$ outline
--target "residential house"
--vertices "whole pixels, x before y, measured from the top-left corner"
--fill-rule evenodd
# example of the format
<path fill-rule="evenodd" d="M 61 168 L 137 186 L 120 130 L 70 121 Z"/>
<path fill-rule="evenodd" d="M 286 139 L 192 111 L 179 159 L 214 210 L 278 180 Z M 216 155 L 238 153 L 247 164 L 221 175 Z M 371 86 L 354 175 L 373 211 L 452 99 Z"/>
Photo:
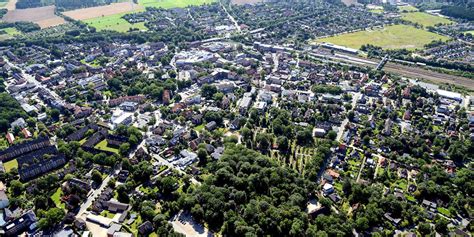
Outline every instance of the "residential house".
<path fill-rule="evenodd" d="M 26 121 L 22 118 L 19 118 L 17 119 L 13 122 L 11 124 L 11 128 L 13 129 L 17 127 L 22 128 L 26 127 L 27 125 Z"/>

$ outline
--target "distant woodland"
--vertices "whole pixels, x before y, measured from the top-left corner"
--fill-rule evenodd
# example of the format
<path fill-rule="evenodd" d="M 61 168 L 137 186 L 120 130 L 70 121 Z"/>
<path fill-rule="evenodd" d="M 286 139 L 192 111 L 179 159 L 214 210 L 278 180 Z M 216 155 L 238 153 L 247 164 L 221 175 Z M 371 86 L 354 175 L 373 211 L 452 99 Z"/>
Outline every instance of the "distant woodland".
<path fill-rule="evenodd" d="M 74 9 L 90 7 L 104 5 L 116 2 L 119 0 L 17 0 L 16 7 L 20 9 L 28 8 L 32 8 L 45 6 L 54 5 L 60 10 L 70 10 Z"/>

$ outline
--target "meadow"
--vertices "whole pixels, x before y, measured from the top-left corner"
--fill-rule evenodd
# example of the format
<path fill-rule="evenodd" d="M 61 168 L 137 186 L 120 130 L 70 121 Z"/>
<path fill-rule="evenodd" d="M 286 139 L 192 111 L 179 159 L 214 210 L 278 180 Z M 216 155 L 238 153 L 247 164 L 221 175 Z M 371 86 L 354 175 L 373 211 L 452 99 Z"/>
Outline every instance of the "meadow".
<path fill-rule="evenodd" d="M 80 9 L 73 11 L 67 12 L 64 14 L 76 19 L 81 20 L 100 31 L 103 30 L 109 30 L 121 32 L 127 32 L 131 28 L 135 28 L 141 30 L 147 30 L 146 26 L 143 23 L 131 24 L 122 18 L 125 14 L 142 11 L 147 7 L 153 7 L 169 9 L 170 8 L 180 8 L 192 5 L 200 5 L 214 2 L 216 0 L 139 0 L 137 5 L 132 8 L 128 3 L 117 3 L 109 5 L 92 8 Z M 119 8 L 115 7 L 109 11 L 112 5 L 123 6 Z M 112 12 L 114 11 L 121 11 L 119 12 Z"/>
<path fill-rule="evenodd" d="M 121 17 L 127 13 L 120 13 L 122 14 L 118 14 L 100 17 L 84 20 L 84 22 L 100 31 L 103 30 L 109 30 L 121 32 L 126 32 L 131 28 L 136 28 L 140 30 L 147 30 L 147 29 L 143 22 L 142 23 L 132 24 Z"/>
<path fill-rule="evenodd" d="M 16 35 L 20 34 L 20 33 L 17 29 L 12 27 L 7 27 L 9 28 L 4 28 L 0 29 L 0 41 L 3 40 L 10 39 Z"/>
<path fill-rule="evenodd" d="M 401 19 L 422 25 L 423 27 L 434 26 L 438 24 L 450 24 L 454 22 L 450 20 L 449 19 L 438 16 L 437 16 L 422 12 L 407 12 L 401 14 Z"/>
<path fill-rule="evenodd" d="M 382 9 L 370 9 L 367 11 L 377 14 L 383 14 L 384 12 L 384 10 Z"/>
<path fill-rule="evenodd" d="M 362 31 L 344 34 L 331 37 L 323 38 L 316 40 L 318 42 L 325 42 L 348 47 L 358 49 L 365 44 L 369 44 L 381 47 L 385 49 L 400 49 L 404 48 L 410 50 L 420 49 L 420 48 L 434 40 L 447 40 L 448 37 L 440 35 L 407 25 L 391 25 L 393 26 L 388 26 L 381 29 Z"/>

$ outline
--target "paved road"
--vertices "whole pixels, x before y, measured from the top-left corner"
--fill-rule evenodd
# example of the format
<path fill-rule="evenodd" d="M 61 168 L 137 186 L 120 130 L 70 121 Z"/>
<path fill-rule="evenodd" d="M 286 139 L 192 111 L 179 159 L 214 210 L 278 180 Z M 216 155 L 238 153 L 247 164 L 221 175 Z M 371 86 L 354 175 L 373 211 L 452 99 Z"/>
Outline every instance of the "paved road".
<path fill-rule="evenodd" d="M 176 167 L 171 163 L 167 160 L 163 158 L 160 155 L 156 154 L 151 155 L 162 164 L 177 171 L 181 174 L 186 175 L 187 173 Z M 194 184 L 200 185 L 202 183 L 198 181 L 193 177 L 189 180 Z"/>
<path fill-rule="evenodd" d="M 100 187 L 94 191 L 93 192 L 81 206 L 79 211 L 76 217 L 80 217 L 87 209 L 93 202 L 95 199 L 96 198 L 100 196 L 101 194 L 105 189 L 111 177 L 112 176 L 108 175 L 107 176 L 103 181 Z"/>
<path fill-rule="evenodd" d="M 241 34 L 241 29 L 238 23 L 235 19 L 227 10 L 222 2 L 220 3 L 223 9 L 228 16 L 229 20 L 234 24 L 239 34 L 240 32 Z"/>
<path fill-rule="evenodd" d="M 42 84 L 38 81 L 36 80 L 34 76 L 29 74 L 24 71 L 24 69 L 10 62 L 9 61 L 8 59 L 4 57 L 5 60 L 8 64 L 10 66 L 13 68 L 16 68 L 20 70 L 21 71 L 21 75 L 30 83 L 35 85 L 36 87 L 41 88 L 49 92 L 52 97 L 63 104 L 66 104 L 66 101 L 61 97 L 53 90 Z"/>
<path fill-rule="evenodd" d="M 337 141 L 341 142 L 341 140 L 343 136 L 345 129 L 345 127 L 349 121 L 348 121 L 347 117 L 346 119 L 344 119 L 339 128 L 339 130 L 337 136 Z M 362 94 L 358 92 L 352 94 L 352 103 L 351 101 L 352 109 L 356 108 L 355 107 L 357 102 L 361 96 Z"/>

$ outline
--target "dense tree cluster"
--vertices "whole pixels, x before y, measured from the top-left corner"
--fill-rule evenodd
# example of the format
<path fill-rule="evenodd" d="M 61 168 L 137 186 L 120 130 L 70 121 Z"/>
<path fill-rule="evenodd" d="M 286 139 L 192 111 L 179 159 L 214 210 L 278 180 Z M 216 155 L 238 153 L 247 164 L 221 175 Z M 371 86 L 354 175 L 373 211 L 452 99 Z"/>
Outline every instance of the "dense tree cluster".
<path fill-rule="evenodd" d="M 312 87 L 312 91 L 316 93 L 327 93 L 337 95 L 341 94 L 343 92 L 341 88 L 339 86 L 329 85 L 316 85 Z"/>
<path fill-rule="evenodd" d="M 0 132 L 6 132 L 10 126 L 10 123 L 14 121 L 16 119 L 20 117 L 26 118 L 27 116 L 26 112 L 22 109 L 19 103 L 7 93 L 0 93 Z"/>
<path fill-rule="evenodd" d="M 474 13 L 473 15 L 474 10 L 474 6 L 467 7 L 463 6 L 444 6 L 441 10 L 441 14 L 452 17 L 457 18 L 465 19 L 470 21 L 474 20 Z"/>
<path fill-rule="evenodd" d="M 305 211 L 308 191 L 306 187 L 306 181 L 291 169 L 281 167 L 266 157 L 256 152 L 240 146 L 229 146 L 219 162 L 208 164 L 211 175 L 204 183 L 186 196 L 183 201 L 183 207 L 191 212 L 197 220 L 206 222 L 213 230 L 221 230 L 224 235 L 236 236 L 251 235 L 287 235 L 299 236 L 303 235 L 308 227 L 308 220 Z"/>
<path fill-rule="evenodd" d="M 117 0 L 17 0 L 16 7 L 20 9 L 31 8 L 41 7 L 45 6 L 54 5 L 60 10 L 68 10 L 82 8 L 91 7 L 109 4 L 111 3 L 118 2 Z"/>

